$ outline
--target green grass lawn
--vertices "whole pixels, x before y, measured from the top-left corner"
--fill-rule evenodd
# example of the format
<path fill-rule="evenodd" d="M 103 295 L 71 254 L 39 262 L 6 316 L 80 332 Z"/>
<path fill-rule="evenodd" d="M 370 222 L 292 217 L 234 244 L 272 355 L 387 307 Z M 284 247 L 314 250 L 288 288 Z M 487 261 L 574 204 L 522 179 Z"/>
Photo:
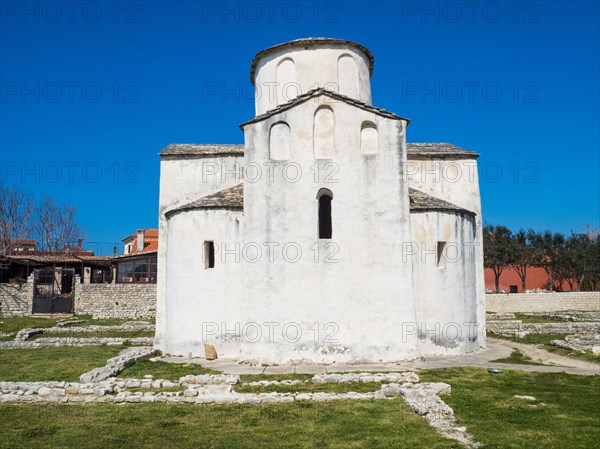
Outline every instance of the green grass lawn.
<path fill-rule="evenodd" d="M 539 317 L 528 317 L 521 313 L 515 313 L 515 319 L 521 320 L 524 323 L 550 323 L 565 322 L 561 320 L 561 321 L 554 319 Z"/>
<path fill-rule="evenodd" d="M 22 329 L 29 328 L 47 328 L 56 326 L 57 320 L 53 319 L 30 317 L 0 317 L 0 332 L 5 333 L 15 333 Z"/>
<path fill-rule="evenodd" d="M 79 381 L 80 375 L 94 368 L 105 365 L 107 359 L 116 356 L 124 347 L 106 346 L 85 346 L 83 347 L 54 347 L 11 349 L 0 349 L 0 380 L 7 381 L 48 381 L 52 380 L 61 381 Z"/>
<path fill-rule="evenodd" d="M 195 448 L 235 449 L 260 447 L 287 448 L 364 448 L 457 449 L 461 446 L 440 436 L 420 417 L 409 411 L 401 398 L 386 401 L 342 401 L 330 403 L 305 403 L 246 405 L 99 404 L 93 405 L 0 405 L 3 429 L 0 448 L 134 448 L 147 449 L 176 447 L 180 449 Z M 488 449 L 595 449 L 600 438 L 600 377 L 571 375 L 559 373 L 531 373 L 509 370 L 499 375 L 489 375 L 485 369 L 469 368 L 420 371 L 421 381 L 442 381 L 452 384 L 452 394 L 443 398 L 454 409 L 456 418 Z M 514 394 L 535 396 L 535 401 L 513 398 Z"/>
<path fill-rule="evenodd" d="M 142 378 L 146 375 L 152 375 L 154 379 L 163 379 L 177 381 L 180 377 L 191 374 L 195 375 L 208 374 L 220 374 L 219 372 L 205 368 L 196 364 L 176 364 L 159 361 L 153 362 L 147 359 L 141 359 L 123 371 L 117 376 L 123 378 Z"/>
<path fill-rule="evenodd" d="M 91 315 L 76 315 L 69 319 L 72 320 L 84 320 L 84 323 L 77 323 L 72 325 L 75 326 L 99 325 L 106 326 L 117 326 L 127 322 L 137 321 L 141 321 L 148 322 L 154 324 L 156 319 L 130 319 L 132 318 L 118 319 L 114 318 L 108 319 L 93 319 Z M 66 328 L 68 329 L 68 325 Z"/>
<path fill-rule="evenodd" d="M 600 435 L 600 376 L 580 376 L 561 373 L 532 373 L 510 370 L 498 375 L 489 375 L 486 370 L 473 368 L 420 371 L 421 381 L 442 381 L 452 385 L 452 394 L 443 398 L 454 409 L 456 418 L 488 449 L 589 449 L 599 447 Z M 513 395 L 530 395 L 538 399 L 532 402 L 514 398 Z"/>
<path fill-rule="evenodd" d="M 155 333 L 154 331 L 142 331 L 138 330 L 128 331 L 104 331 L 82 332 L 69 332 L 67 327 L 65 332 L 55 333 L 45 333 L 37 334 L 28 339 L 28 341 L 35 340 L 41 338 L 63 338 L 67 337 L 72 338 L 129 338 L 150 337 L 154 337 Z"/>
<path fill-rule="evenodd" d="M 292 373 L 288 374 L 244 374 L 240 375 L 240 380 L 242 384 L 254 381 L 260 381 L 264 380 L 271 381 L 294 380 L 309 380 L 313 378 L 314 374 L 305 374 Z"/>
<path fill-rule="evenodd" d="M 234 387 L 235 391 L 241 393 L 262 393 L 275 392 L 279 393 L 302 392 L 312 393 L 316 392 L 339 393 L 355 392 L 360 393 L 372 392 L 380 390 L 382 383 L 305 383 L 294 385 L 280 385 L 258 386 L 238 385 Z"/>
<path fill-rule="evenodd" d="M 338 449 L 361 448 L 460 449 L 460 444 L 442 438 L 420 417 L 411 412 L 400 398 L 387 401 L 337 401 L 333 403 L 307 403 L 244 405 L 180 405 L 152 404 L 47 406 L 31 405 L 0 405 L 3 429 L 0 448 L 39 449 L 52 448 L 120 449 L 160 449 L 167 448 L 188 449 L 299 448 L 312 449 L 317 448 Z"/>
<path fill-rule="evenodd" d="M 120 325 L 126 322 L 135 321 L 143 321 L 154 322 L 154 320 L 111 319 L 92 319 L 92 315 L 76 315 L 69 318 L 42 318 L 29 316 L 23 317 L 0 317 L 0 332 L 5 333 L 15 333 L 22 329 L 29 328 L 42 328 L 55 327 L 59 321 L 70 320 L 83 320 L 84 322 L 75 324 L 72 326 L 87 326 L 92 325 L 115 326 Z M 68 333 L 68 325 L 64 328 Z"/>
<path fill-rule="evenodd" d="M 572 351 L 565 349 L 556 347 L 549 344 L 551 340 L 564 340 L 567 334 L 530 334 L 522 338 L 502 335 L 492 333 L 488 333 L 489 337 L 512 341 L 521 343 L 541 345 L 547 351 L 568 357 L 579 359 L 594 363 L 600 363 L 600 355 L 594 354 L 590 351 Z"/>
<path fill-rule="evenodd" d="M 531 358 L 527 356 L 521 351 L 517 349 L 514 349 L 509 357 L 500 359 L 492 360 L 489 362 L 502 363 L 516 364 L 537 365 L 544 365 L 543 363 L 535 362 Z"/>

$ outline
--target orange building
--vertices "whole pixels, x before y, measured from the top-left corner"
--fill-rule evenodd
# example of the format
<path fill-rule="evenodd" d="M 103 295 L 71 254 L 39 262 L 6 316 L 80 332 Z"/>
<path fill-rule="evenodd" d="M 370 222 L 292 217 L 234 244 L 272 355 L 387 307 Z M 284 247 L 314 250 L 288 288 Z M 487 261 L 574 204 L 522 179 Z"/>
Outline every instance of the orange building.
<path fill-rule="evenodd" d="M 500 276 L 499 283 L 499 287 L 501 291 L 513 293 L 518 293 L 522 292 L 522 283 L 520 278 L 514 269 L 508 267 L 503 270 Z M 526 284 L 526 290 L 541 289 L 547 289 L 548 276 L 544 268 L 538 267 L 531 267 L 527 269 Z M 486 290 L 495 290 L 495 277 L 492 268 L 485 268 L 484 272 L 485 284 Z M 570 291 L 571 289 L 567 282 L 563 282 L 560 290 L 565 291 Z M 577 283 L 575 282 L 573 289 L 576 289 Z"/>

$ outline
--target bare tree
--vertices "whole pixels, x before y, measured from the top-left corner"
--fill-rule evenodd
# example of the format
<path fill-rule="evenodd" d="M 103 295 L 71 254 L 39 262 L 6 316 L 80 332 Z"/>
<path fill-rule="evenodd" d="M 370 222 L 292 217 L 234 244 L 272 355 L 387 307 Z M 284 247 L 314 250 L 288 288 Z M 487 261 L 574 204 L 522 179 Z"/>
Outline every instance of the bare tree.
<path fill-rule="evenodd" d="M 38 248 L 43 251 L 62 251 L 71 246 L 76 246 L 78 238 L 83 237 L 84 231 L 77 221 L 76 216 L 76 207 L 70 204 L 57 204 L 51 196 L 45 195 L 39 203 L 36 208 L 34 223 L 35 232 L 38 242 Z"/>
<path fill-rule="evenodd" d="M 34 202 L 28 191 L 19 191 L 15 185 L 9 186 L 0 181 L 0 256 L 10 254 L 19 239 L 23 239 L 30 238 L 32 227 L 32 220 L 34 209 Z"/>

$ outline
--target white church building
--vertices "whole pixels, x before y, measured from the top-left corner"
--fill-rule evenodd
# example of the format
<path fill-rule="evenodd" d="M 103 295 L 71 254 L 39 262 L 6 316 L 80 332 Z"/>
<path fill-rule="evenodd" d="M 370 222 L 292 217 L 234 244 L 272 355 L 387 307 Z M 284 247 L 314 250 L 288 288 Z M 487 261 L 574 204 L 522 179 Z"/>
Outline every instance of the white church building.
<path fill-rule="evenodd" d="M 207 348 L 223 357 L 251 363 L 280 363 L 385 362 L 412 359 L 425 355 L 453 355 L 473 352 L 485 346 L 485 310 L 482 247 L 482 224 L 476 153 L 445 143 L 406 143 L 409 120 L 372 105 L 370 79 L 374 65 L 373 54 L 361 44 L 339 39 L 306 38 L 280 44 L 257 53 L 250 67 L 250 78 L 255 88 L 255 117 L 241 125 L 245 144 L 171 144 L 161 152 L 156 348 L 168 354 L 203 357 Z"/>

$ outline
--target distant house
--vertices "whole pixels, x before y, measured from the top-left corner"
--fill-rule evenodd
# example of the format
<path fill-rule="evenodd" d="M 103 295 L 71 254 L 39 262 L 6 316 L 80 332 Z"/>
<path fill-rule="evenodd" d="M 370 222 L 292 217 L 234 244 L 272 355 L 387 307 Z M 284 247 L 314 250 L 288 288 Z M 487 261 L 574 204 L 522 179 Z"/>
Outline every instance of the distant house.
<path fill-rule="evenodd" d="M 512 293 L 523 293 L 521 280 L 515 270 L 507 266 L 500 275 L 499 284 L 499 288 L 501 292 Z M 526 284 L 526 290 L 548 289 L 548 275 L 544 268 L 540 267 L 530 267 L 527 269 Z M 495 277 L 492 268 L 485 268 L 484 274 L 485 280 L 485 286 L 487 291 L 495 291 Z M 571 286 L 565 280 L 559 285 L 559 281 L 555 281 L 554 289 L 560 291 L 570 291 L 576 289 L 577 281 Z"/>
<path fill-rule="evenodd" d="M 3 257 L 0 266 L 0 282 L 10 282 L 27 279 L 36 269 L 72 269 L 75 276 L 80 276 L 80 283 L 111 283 L 112 275 L 110 267 L 111 262 L 109 257 L 101 256 L 95 256 L 94 252 L 85 250 L 83 246 L 83 239 L 78 239 L 78 246 L 69 246 L 57 251 L 39 251 L 35 249 L 36 241 L 28 239 L 16 239 L 11 241 L 10 249 Z"/>
<path fill-rule="evenodd" d="M 122 240 L 124 246 L 124 250 L 122 255 L 114 257 L 113 260 L 116 266 L 116 283 L 156 283 L 157 263 L 158 237 L 158 229 L 147 229 L 145 230 L 140 230 Z"/>
<path fill-rule="evenodd" d="M 36 248 L 36 240 L 30 239 L 0 239 L 1 244 L 2 252 L 6 254 L 20 254 L 25 253 L 34 252 Z"/>

